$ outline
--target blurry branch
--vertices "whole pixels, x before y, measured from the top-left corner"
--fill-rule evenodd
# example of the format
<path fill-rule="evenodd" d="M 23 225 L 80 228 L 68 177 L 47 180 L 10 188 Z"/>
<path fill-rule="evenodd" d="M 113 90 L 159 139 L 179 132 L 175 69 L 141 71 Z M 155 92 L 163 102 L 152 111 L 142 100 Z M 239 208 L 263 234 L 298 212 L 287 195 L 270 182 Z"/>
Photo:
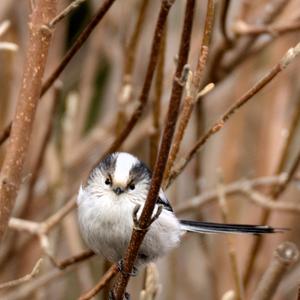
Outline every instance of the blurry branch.
<path fill-rule="evenodd" d="M 100 292 L 100 290 L 104 288 L 118 272 L 118 269 L 116 265 L 114 263 L 108 270 L 101 278 L 100 280 L 91 290 L 84 294 L 79 297 L 79 300 L 87 300 L 91 299 Z"/>
<path fill-rule="evenodd" d="M 164 33 L 162 44 L 160 51 L 158 64 L 156 72 L 155 83 L 155 87 L 154 98 L 152 104 L 152 132 L 151 132 L 149 145 L 150 149 L 150 159 L 149 157 L 150 164 L 150 168 L 153 169 L 157 155 L 159 146 L 160 130 L 161 107 L 161 103 L 163 91 L 164 79 L 165 57 L 166 48 L 166 44 L 168 29 L 166 25 Z"/>
<path fill-rule="evenodd" d="M 169 1 L 163 0 L 161 6 L 161 7 L 156 25 L 154 34 L 152 42 L 151 51 L 146 73 L 143 85 L 137 106 L 121 133 L 117 136 L 109 148 L 105 151 L 104 155 L 99 159 L 101 160 L 106 154 L 117 151 L 121 145 L 131 132 L 140 118 L 147 103 L 156 66 L 158 62 L 159 56 L 163 35 L 164 30 L 167 18 L 169 11 L 174 1 Z M 97 161 L 96 165 L 99 163 Z"/>
<path fill-rule="evenodd" d="M 120 89 L 118 103 L 119 101 L 117 123 L 116 129 L 117 135 L 119 132 L 124 124 L 123 124 L 126 119 L 126 113 L 124 109 L 128 103 L 132 100 L 133 90 L 132 75 L 135 63 L 137 46 L 140 39 L 147 9 L 149 5 L 149 0 L 143 0 L 140 9 L 132 35 L 127 46 L 125 47 L 124 56 L 126 55 L 125 59 L 124 68 L 123 72 L 122 85 Z"/>
<path fill-rule="evenodd" d="M 9 29 L 10 25 L 11 24 L 9 20 L 5 20 L 4 22 L 3 20 L 0 24 L 0 37 Z"/>
<path fill-rule="evenodd" d="M 284 173 L 277 176 L 265 177 L 261 177 L 253 179 L 243 179 L 223 186 L 223 191 L 225 195 L 237 194 L 243 192 L 248 193 L 249 189 L 254 190 L 255 188 L 267 186 L 276 186 L 281 184 L 286 181 L 287 177 L 288 176 Z M 184 213 L 190 211 L 194 211 L 194 209 L 205 205 L 217 199 L 218 193 L 216 189 L 212 189 L 207 191 L 202 192 L 199 196 L 194 197 L 184 203 L 177 206 L 175 208 L 176 213 L 179 214 Z"/>
<path fill-rule="evenodd" d="M 178 128 L 176 132 L 170 153 L 168 162 L 165 173 L 164 186 L 168 186 L 168 180 L 170 175 L 170 171 L 173 166 L 175 160 L 179 151 L 181 143 L 193 109 L 195 104 L 199 98 L 200 87 L 208 57 L 209 49 L 211 38 L 213 26 L 214 18 L 214 0 L 208 0 L 207 5 L 207 10 L 204 29 L 203 37 L 197 64 L 195 71 L 190 73 L 190 76 L 188 76 L 188 80 L 186 88 L 186 96 L 183 102 L 183 106 L 181 114 L 180 113 Z"/>
<path fill-rule="evenodd" d="M 37 154 L 32 168 L 32 172 L 28 186 L 28 189 L 25 201 L 25 205 L 28 207 L 30 205 L 34 192 L 34 188 L 38 178 L 41 168 L 42 168 L 44 156 L 46 151 L 49 140 L 50 140 L 53 127 L 53 125 L 55 118 L 55 114 L 57 111 L 57 107 L 59 102 L 59 98 L 61 90 L 61 83 L 59 82 L 58 81 L 56 85 L 55 83 L 54 97 L 53 101 L 48 120 L 48 124 L 43 124 L 46 128 L 46 130 L 42 139 L 41 146 L 38 153 Z"/>
<path fill-rule="evenodd" d="M 15 287 L 31 280 L 37 276 L 40 270 L 41 262 L 42 264 L 42 259 L 39 259 L 33 268 L 31 272 L 23 277 L 4 283 L 0 284 L 0 289 L 9 288 Z"/>
<path fill-rule="evenodd" d="M 290 242 L 285 242 L 280 244 L 276 249 L 272 260 L 262 279 L 261 279 L 255 292 L 251 300 L 267 300 L 271 299 L 275 293 L 278 286 L 282 278 L 289 267 L 298 261 L 299 257 L 299 251 L 296 245 Z"/>
<path fill-rule="evenodd" d="M 14 52 L 18 50 L 18 45 L 10 42 L 0 42 L 0 50 L 5 50 Z"/>
<path fill-rule="evenodd" d="M 0 50 L 17 51 L 18 49 L 18 45 L 14 44 L 16 43 L 6 42 L 0 42 Z M 10 21 L 6 20 L 0 23 L 0 37 L 4 34 L 5 34 L 8 29 L 9 29 L 10 25 Z"/>
<path fill-rule="evenodd" d="M 61 12 L 54 18 L 48 23 L 49 28 L 54 28 L 54 26 L 69 14 L 81 4 L 87 0 L 75 0 Z"/>
<path fill-rule="evenodd" d="M 235 294 L 236 300 L 241 300 L 244 298 L 243 295 L 243 289 L 241 277 L 239 273 L 236 252 L 235 247 L 234 249 L 233 237 L 229 235 L 226 235 L 227 249 L 228 253 L 234 281 L 235 285 Z M 222 174 L 220 172 L 219 177 L 220 177 L 219 182 L 217 187 L 218 199 L 219 205 L 221 210 L 222 220 L 225 223 L 230 223 L 229 220 L 229 210 L 224 189 Z"/>
<path fill-rule="evenodd" d="M 249 35 L 251 36 L 244 36 L 240 39 L 234 41 L 236 44 L 235 50 L 234 48 L 233 53 L 232 59 L 228 61 L 224 65 L 225 74 L 227 70 L 232 70 L 238 65 L 245 60 L 250 49 L 251 49 L 257 38 L 257 36 Z M 260 10 L 259 14 L 254 23 L 256 24 L 267 25 L 277 18 L 277 16 L 281 14 L 284 8 L 290 0 L 274 0 L 271 2 L 267 2 L 264 7 Z"/>
<path fill-rule="evenodd" d="M 233 30 L 236 34 L 241 35 L 253 35 L 268 34 L 276 36 L 277 35 L 284 33 L 300 30 L 300 23 L 298 22 L 291 22 L 290 24 L 274 25 L 265 26 L 253 25 L 248 24 L 243 21 L 239 20 L 241 21 L 236 22 L 233 28 Z"/>
<path fill-rule="evenodd" d="M 0 240 L 2 239 L 7 227 L 9 220 L 21 182 L 22 172 L 30 140 L 33 122 L 40 94 L 43 76 L 48 54 L 48 50 L 52 36 L 52 32 L 44 26 L 55 16 L 56 10 L 56 1 L 39 0 L 31 16 L 29 27 L 29 38 L 23 77 L 15 117 L 12 124 L 11 135 L 1 171 L 0 184 Z"/>
<path fill-rule="evenodd" d="M 228 12 L 230 4 L 230 0 L 224 0 L 222 5 L 221 16 L 220 28 L 224 39 L 225 43 L 229 45 L 230 43 L 231 45 L 231 41 L 228 35 L 227 30 L 226 22 L 227 20 Z"/>
<path fill-rule="evenodd" d="M 40 288 L 46 285 L 59 278 L 63 277 L 68 273 L 74 270 L 74 268 L 76 265 L 72 267 L 63 272 L 60 270 L 54 269 L 44 274 L 39 276 L 28 282 L 24 284 L 18 288 L 14 289 L 9 293 L 5 295 L 5 300 L 22 300 L 28 297 L 29 297 Z"/>
<path fill-rule="evenodd" d="M 176 71 L 174 76 L 172 89 L 166 121 L 166 125 L 163 134 L 161 144 L 153 172 L 151 183 L 145 204 L 140 217 L 133 230 L 130 242 L 124 258 L 124 273 L 120 273 L 114 286 L 113 291 L 116 300 L 122 300 L 129 280 L 129 272 L 131 272 L 140 246 L 146 233 L 148 228 L 155 219 L 152 218 L 152 214 L 155 207 L 157 198 L 162 181 L 170 149 L 170 145 L 172 140 L 180 107 L 180 103 L 184 87 L 181 83 L 180 79 L 181 77 L 188 58 L 194 13 L 195 4 L 195 0 L 187 0 L 184 20 L 184 24 L 180 42 L 180 46 Z M 161 6 L 168 10 L 175 1 L 163 1 Z"/>
<path fill-rule="evenodd" d="M 146 270 L 145 286 L 144 288 L 140 293 L 140 300 L 154 300 L 156 297 L 159 291 L 160 286 L 158 270 L 155 264 L 151 263 L 147 265 Z"/>
<path fill-rule="evenodd" d="M 59 76 L 65 68 L 70 61 L 82 46 L 87 39 L 95 28 L 105 15 L 115 0 L 104 0 L 106 1 L 102 4 L 97 13 L 89 23 L 78 37 L 72 46 L 65 55 L 61 62 L 49 77 L 44 83 L 41 89 L 40 96 L 41 98 L 45 94 Z M 10 133 L 11 123 L 0 133 L 0 145 L 8 138 Z M 47 24 L 50 22 L 48 21 L 43 24 Z"/>
<path fill-rule="evenodd" d="M 171 170 L 168 185 L 179 175 L 190 161 L 202 148 L 207 141 L 215 134 L 223 128 L 225 124 L 238 110 L 240 108 L 256 95 L 260 90 L 268 84 L 275 76 L 286 68 L 300 52 L 300 42 L 294 48 L 290 48 L 278 63 L 262 78 L 233 104 L 210 128 L 203 136 L 198 139 L 198 140 L 185 157 L 179 160 L 178 164 L 174 166 Z"/>
<path fill-rule="evenodd" d="M 41 223 L 15 218 L 11 218 L 9 222 L 9 228 L 20 231 L 25 231 L 38 237 L 41 247 L 43 251 L 49 258 L 55 267 L 60 269 L 64 269 L 71 265 L 82 261 L 93 256 L 95 252 L 88 250 L 76 255 L 59 262 L 55 259 L 51 253 L 49 240 L 47 235 L 52 228 L 58 225 L 61 221 L 70 211 L 74 209 L 76 204 L 74 197 L 66 203 L 63 207 L 54 214 Z"/>
<path fill-rule="evenodd" d="M 282 172 L 289 159 L 289 151 L 292 144 L 293 139 L 295 139 L 297 131 L 297 125 L 300 119 L 300 107 L 299 92 L 295 94 L 297 98 L 296 105 L 288 131 L 288 135 L 285 140 L 281 154 L 275 170 L 275 175 L 276 175 Z M 297 156 L 292 164 L 286 181 L 272 189 L 270 194 L 270 198 L 275 201 L 279 198 L 295 175 L 299 164 L 300 156 L 300 152 L 298 152 Z M 244 277 L 244 281 L 246 285 L 249 281 L 252 270 L 254 266 L 255 258 L 262 244 L 262 238 L 256 238 L 251 248 L 250 247 L 249 257 L 246 265 Z M 263 224 L 267 223 L 271 214 L 271 211 L 265 209 L 259 221 Z"/>
<path fill-rule="evenodd" d="M 95 28 L 100 22 L 109 10 L 112 5 L 116 0 L 105 0 L 101 6 L 96 14 L 84 29 L 78 37 L 72 46 L 65 55 L 61 62 L 49 77 L 44 83 L 41 92 L 41 98 L 60 75 L 70 61 L 82 46 L 88 38 Z"/>

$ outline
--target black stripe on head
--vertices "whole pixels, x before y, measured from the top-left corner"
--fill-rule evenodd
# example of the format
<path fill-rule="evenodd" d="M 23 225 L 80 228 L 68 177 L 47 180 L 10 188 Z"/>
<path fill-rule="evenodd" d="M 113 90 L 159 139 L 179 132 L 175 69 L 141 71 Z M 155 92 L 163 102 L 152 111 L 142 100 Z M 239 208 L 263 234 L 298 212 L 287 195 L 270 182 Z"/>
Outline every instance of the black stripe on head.
<path fill-rule="evenodd" d="M 117 157 L 117 153 L 113 153 L 108 155 L 102 160 L 101 160 L 97 167 L 94 168 L 91 172 L 89 176 L 88 180 L 92 180 L 97 175 L 99 171 L 105 176 L 110 175 L 114 173 Z"/>
<path fill-rule="evenodd" d="M 150 170 L 146 165 L 146 164 L 141 161 L 140 161 L 134 165 L 133 166 L 130 171 L 129 175 L 131 179 L 137 182 L 141 181 L 145 179 L 149 181 L 151 180 L 151 178 L 152 174 Z"/>

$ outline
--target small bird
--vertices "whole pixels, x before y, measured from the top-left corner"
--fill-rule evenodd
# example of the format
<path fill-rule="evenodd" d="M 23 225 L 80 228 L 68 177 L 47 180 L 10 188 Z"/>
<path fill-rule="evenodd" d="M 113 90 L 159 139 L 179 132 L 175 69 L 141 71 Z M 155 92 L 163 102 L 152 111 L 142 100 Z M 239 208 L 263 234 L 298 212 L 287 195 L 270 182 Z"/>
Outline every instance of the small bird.
<path fill-rule="evenodd" d="M 129 153 L 117 152 L 106 156 L 91 172 L 86 184 L 80 188 L 77 200 L 79 224 L 82 236 L 86 243 L 96 254 L 100 254 L 110 261 L 119 263 L 121 272 L 122 259 L 128 246 L 134 225 L 133 214 L 138 204 L 142 209 L 145 203 L 151 182 L 151 171 L 142 161 Z M 164 192 L 161 188 L 156 203 L 155 211 L 160 213 L 156 221 L 151 224 L 140 247 L 135 264 L 135 268 L 155 260 L 163 256 L 178 245 L 182 236 L 185 232 L 208 233 L 229 233 L 258 234 L 275 233 L 283 230 L 265 226 L 234 224 L 227 224 L 181 220 L 177 218 Z"/>

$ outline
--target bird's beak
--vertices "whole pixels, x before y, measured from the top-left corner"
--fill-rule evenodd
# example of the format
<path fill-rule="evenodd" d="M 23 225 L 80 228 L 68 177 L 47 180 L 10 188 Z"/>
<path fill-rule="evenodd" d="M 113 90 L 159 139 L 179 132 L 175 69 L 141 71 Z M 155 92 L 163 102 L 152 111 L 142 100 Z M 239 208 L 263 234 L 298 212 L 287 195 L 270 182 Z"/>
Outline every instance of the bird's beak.
<path fill-rule="evenodd" d="M 121 187 L 117 187 L 113 189 L 114 192 L 118 195 L 119 195 L 124 192 L 124 189 L 120 188 Z"/>

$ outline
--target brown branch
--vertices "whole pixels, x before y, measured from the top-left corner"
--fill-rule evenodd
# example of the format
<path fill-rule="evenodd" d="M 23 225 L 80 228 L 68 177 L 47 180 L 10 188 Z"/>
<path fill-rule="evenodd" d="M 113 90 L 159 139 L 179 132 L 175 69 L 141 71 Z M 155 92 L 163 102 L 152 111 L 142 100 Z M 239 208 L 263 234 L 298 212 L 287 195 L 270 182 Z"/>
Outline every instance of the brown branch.
<path fill-rule="evenodd" d="M 114 276 L 118 273 L 118 267 L 117 269 L 116 265 L 112 265 L 108 270 L 101 278 L 99 282 L 89 291 L 79 297 L 79 300 L 88 300 L 92 298 L 100 292 L 104 287 L 108 285 L 108 284 Z"/>
<path fill-rule="evenodd" d="M 292 119 L 288 134 L 288 136 L 285 141 L 281 155 L 277 166 L 274 174 L 279 174 L 283 169 L 287 162 L 289 157 L 288 153 L 293 140 L 295 137 L 298 122 L 300 118 L 300 110 L 299 101 L 297 101 L 296 109 Z M 249 283 L 250 279 L 250 275 L 252 272 L 257 254 L 262 246 L 263 238 L 256 238 L 249 252 L 248 260 L 246 265 L 244 277 L 245 287 Z M 296 157 L 288 174 L 287 180 L 277 187 L 271 190 L 271 198 L 275 201 L 279 198 L 285 190 L 292 179 L 294 177 L 300 162 L 300 150 Z M 262 224 L 266 224 L 270 218 L 271 212 L 270 210 L 265 210 L 262 215 L 259 222 Z"/>
<path fill-rule="evenodd" d="M 126 115 L 125 106 L 132 100 L 133 92 L 132 75 L 137 55 L 136 54 L 138 43 L 140 39 L 145 19 L 145 15 L 149 5 L 149 0 L 144 0 L 141 5 L 137 20 L 135 25 L 134 30 L 127 46 L 125 47 L 124 56 L 126 55 L 123 72 L 122 85 L 120 89 L 118 103 L 119 101 L 118 114 L 116 123 L 116 132 L 118 135 L 124 125 L 124 121 L 126 121 Z"/>
<path fill-rule="evenodd" d="M 223 5 L 221 13 L 221 19 L 220 23 L 221 27 L 220 28 L 224 39 L 226 44 L 231 44 L 231 40 L 228 35 L 227 31 L 226 24 L 228 13 L 229 8 L 230 4 L 230 0 L 225 0 L 224 2 L 223 0 Z"/>
<path fill-rule="evenodd" d="M 28 148 L 36 109 L 41 90 L 42 80 L 47 59 L 49 46 L 51 41 L 52 33 L 45 25 L 55 16 L 56 10 L 56 0 L 38 0 L 29 23 L 29 40 L 23 77 L 15 116 L 12 124 L 11 135 L 7 149 L 1 172 L 0 185 L 0 240 L 2 239 L 7 227 L 9 220 L 21 182 L 22 171 Z"/>
<path fill-rule="evenodd" d="M 273 259 L 272 260 L 262 279 L 261 279 L 257 288 L 252 298 L 254 300 L 267 300 L 271 299 L 275 293 L 278 286 L 282 278 L 289 267 L 298 261 L 299 257 L 299 251 L 296 245 L 290 242 L 284 242 L 277 247 L 274 253 Z"/>
<path fill-rule="evenodd" d="M 128 274 L 120 273 L 114 286 L 113 291 L 116 300 L 120 300 L 122 299 L 129 280 L 128 272 L 131 272 L 136 258 L 139 247 L 142 242 L 147 230 L 151 223 L 151 218 L 159 191 L 167 161 L 171 143 L 175 128 L 179 110 L 181 97 L 183 92 L 183 87 L 180 83 L 179 79 L 181 76 L 188 58 L 188 57 L 194 12 L 195 2 L 194 0 L 188 0 L 186 6 L 184 25 L 181 38 L 177 67 L 173 81 L 173 84 L 165 128 L 163 134 L 160 150 L 155 165 L 148 195 L 137 226 L 142 230 L 133 229 L 132 235 L 124 260 L 124 270 Z M 171 6 L 174 1 L 164 1 L 165 5 Z"/>
<path fill-rule="evenodd" d="M 30 273 L 20 278 L 7 282 L 0 284 L 0 289 L 10 288 L 18 286 L 27 282 L 31 280 L 37 276 L 40 270 L 41 262 L 42 264 L 42 259 L 39 259 L 35 265 Z"/>
<path fill-rule="evenodd" d="M 133 113 L 130 119 L 122 131 L 115 139 L 111 145 L 100 159 L 95 165 L 98 165 L 99 161 L 105 156 L 109 153 L 114 152 L 119 148 L 135 126 L 137 122 L 141 116 L 146 105 L 148 100 L 155 69 L 158 61 L 161 44 L 166 21 L 170 9 L 174 1 L 170 0 L 171 1 L 164 0 L 162 2 L 158 18 L 156 25 L 151 48 L 150 58 L 148 64 L 143 86 L 141 93 L 139 97 L 139 102 L 138 106 Z"/>
<path fill-rule="evenodd" d="M 272 198 L 268 197 L 260 192 L 256 191 L 254 187 L 273 186 L 279 186 L 286 181 L 285 176 L 275 177 L 264 177 L 252 180 L 243 180 L 235 182 L 224 186 L 224 195 L 242 194 L 246 196 L 246 200 L 250 201 L 259 206 L 273 211 L 277 211 L 283 213 L 300 214 L 300 205 L 296 201 L 292 201 L 283 203 L 279 202 L 275 202 Z M 196 196 L 188 200 L 183 204 L 175 207 L 175 210 L 178 215 L 199 209 L 206 205 L 210 204 L 217 199 L 218 195 L 217 191 L 214 189 L 209 191 L 205 191 L 198 196 Z M 266 224 L 262 222 L 259 224 Z"/>
<path fill-rule="evenodd" d="M 294 22 L 289 24 L 277 25 L 262 26 L 256 25 L 251 25 L 246 23 L 242 21 L 237 21 L 234 27 L 234 29 L 235 33 L 241 35 L 257 35 L 264 34 L 277 35 L 289 32 L 296 31 L 300 30 L 300 23 L 298 22 Z"/>
<path fill-rule="evenodd" d="M 61 12 L 54 18 L 50 21 L 48 25 L 50 28 L 54 28 L 54 26 L 68 15 L 75 9 L 79 6 L 84 2 L 87 0 L 75 0 L 70 4 Z"/>
<path fill-rule="evenodd" d="M 179 175 L 194 156 L 201 150 L 204 145 L 211 137 L 222 129 L 227 121 L 235 114 L 237 110 L 245 104 L 251 99 L 264 87 L 279 73 L 284 70 L 293 59 L 299 54 L 300 50 L 300 43 L 293 48 L 290 48 L 278 63 L 261 79 L 251 88 L 232 105 L 213 125 L 195 144 L 186 156 L 180 160 L 177 166 L 176 165 L 172 168 L 167 186 L 169 186 L 175 178 Z"/>
<path fill-rule="evenodd" d="M 60 63 L 53 72 L 44 83 L 41 88 L 40 97 L 44 95 L 52 85 L 62 72 L 70 61 L 79 50 L 102 19 L 116 0 L 106 0 L 99 9 L 97 13 L 89 23 L 78 37 L 71 48 L 68 51 Z M 5 129 L 0 133 L 0 145 L 9 137 L 10 133 L 11 123 L 9 123 Z M 51 20 L 50 20 L 44 24 L 48 24 Z"/>
<path fill-rule="evenodd" d="M 155 92 L 154 99 L 152 105 L 152 127 L 153 132 L 151 132 L 149 145 L 150 151 L 150 165 L 151 169 L 153 169 L 157 155 L 159 146 L 160 128 L 161 105 L 161 101 L 163 92 L 164 77 L 165 57 L 166 48 L 167 32 L 167 25 L 164 30 L 164 34 L 162 44 L 160 51 L 158 66 L 157 68 L 155 82 Z"/>
<path fill-rule="evenodd" d="M 179 151 L 182 140 L 192 112 L 195 104 L 199 96 L 198 95 L 203 75 L 207 61 L 209 48 L 212 33 L 214 18 L 214 0 L 208 0 L 207 5 L 207 11 L 206 15 L 204 31 L 196 68 L 195 72 L 191 76 L 187 83 L 187 95 L 184 100 L 183 105 L 182 111 L 180 115 L 178 128 L 174 137 L 174 141 L 170 153 L 168 163 L 166 168 L 165 177 L 165 184 L 167 187 L 171 168 L 172 168 L 175 160 Z"/>

